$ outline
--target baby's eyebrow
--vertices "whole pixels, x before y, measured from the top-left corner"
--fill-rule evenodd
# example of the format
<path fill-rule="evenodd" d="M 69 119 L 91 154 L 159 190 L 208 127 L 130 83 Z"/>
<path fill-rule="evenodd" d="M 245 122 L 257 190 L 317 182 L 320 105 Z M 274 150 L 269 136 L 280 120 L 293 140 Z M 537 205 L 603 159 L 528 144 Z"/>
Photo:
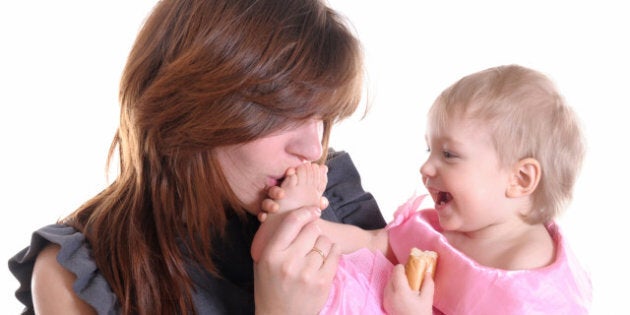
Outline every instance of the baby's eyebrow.
<path fill-rule="evenodd" d="M 441 135 L 435 138 L 438 142 L 447 143 L 456 146 L 460 146 L 465 144 L 466 143 L 450 136 L 446 135 Z M 426 143 L 429 144 L 430 142 L 429 136 L 425 134 L 424 138 Z"/>
<path fill-rule="evenodd" d="M 450 144 L 452 144 L 456 146 L 463 145 L 464 143 L 464 142 L 454 138 L 447 136 L 442 138 L 442 141 L 446 142 Z"/>

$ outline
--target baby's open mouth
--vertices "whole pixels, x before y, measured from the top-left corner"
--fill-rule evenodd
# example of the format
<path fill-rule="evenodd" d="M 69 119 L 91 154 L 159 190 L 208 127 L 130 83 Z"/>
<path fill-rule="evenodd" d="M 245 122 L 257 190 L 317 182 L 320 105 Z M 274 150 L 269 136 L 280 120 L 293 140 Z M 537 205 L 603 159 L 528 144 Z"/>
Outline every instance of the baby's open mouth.
<path fill-rule="evenodd" d="M 451 201 L 452 200 L 452 196 L 451 194 L 447 192 L 439 191 L 435 199 L 435 204 L 438 205 L 443 205 Z"/>

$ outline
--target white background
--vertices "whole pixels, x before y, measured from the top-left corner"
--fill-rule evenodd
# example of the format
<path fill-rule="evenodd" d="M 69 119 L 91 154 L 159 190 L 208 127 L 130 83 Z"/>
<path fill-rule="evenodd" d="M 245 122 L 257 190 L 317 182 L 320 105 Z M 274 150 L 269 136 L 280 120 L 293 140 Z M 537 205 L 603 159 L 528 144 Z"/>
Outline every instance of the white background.
<path fill-rule="evenodd" d="M 628 221 L 630 208 L 626 201 L 630 175 L 628 168 L 630 127 L 625 115 L 630 104 L 629 12 L 620 1 L 405 1 L 330 0 L 331 5 L 348 16 L 364 46 L 368 73 L 367 86 L 370 111 L 363 120 L 358 115 L 343 122 L 333 131 L 332 144 L 336 149 L 349 151 L 363 178 L 364 187 L 375 195 L 387 220 L 391 220 L 394 209 L 415 191 L 422 192 L 418 170 L 424 158 L 425 113 L 435 97 L 446 87 L 464 75 L 493 66 L 515 63 L 534 68 L 550 76 L 583 121 L 589 147 L 584 167 L 576 187 L 574 201 L 559 221 L 571 245 L 591 273 L 594 286 L 593 314 L 618 314 L 629 309 L 625 303 L 630 263 L 626 250 L 630 235 Z M 5 261 L 29 242 L 31 231 L 66 215 L 105 186 L 105 157 L 117 123 L 118 111 L 117 95 L 119 78 L 127 54 L 138 29 L 155 0 L 93 2 L 92 1 L 2 1 L 0 10 L 0 206 L 4 216 L 1 239 L 0 259 Z M 0 292 L 8 302 L 2 304 L 1 314 L 16 314 L 22 309 L 13 296 L 17 284 L 6 268 L 0 268 Z"/>

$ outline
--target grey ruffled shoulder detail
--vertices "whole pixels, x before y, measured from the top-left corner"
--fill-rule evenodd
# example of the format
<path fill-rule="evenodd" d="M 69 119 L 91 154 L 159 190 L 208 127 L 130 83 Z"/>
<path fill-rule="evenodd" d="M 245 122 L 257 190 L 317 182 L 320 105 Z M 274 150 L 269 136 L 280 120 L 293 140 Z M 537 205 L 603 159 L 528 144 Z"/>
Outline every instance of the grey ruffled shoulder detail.
<path fill-rule="evenodd" d="M 98 314 L 119 314 L 120 308 L 117 299 L 111 288 L 99 271 L 92 257 L 90 248 L 83 234 L 72 227 L 60 224 L 52 224 L 44 227 L 34 232 L 32 236 L 30 245 L 11 258 L 8 263 L 10 271 L 18 279 L 20 286 L 16 292 L 16 298 L 26 306 L 21 314 L 34 314 L 31 287 L 31 282 L 34 264 L 37 255 L 49 244 L 58 244 L 61 248 L 57 257 L 58 262 L 65 268 L 77 276 L 73 289 L 78 296 L 94 308 Z"/>

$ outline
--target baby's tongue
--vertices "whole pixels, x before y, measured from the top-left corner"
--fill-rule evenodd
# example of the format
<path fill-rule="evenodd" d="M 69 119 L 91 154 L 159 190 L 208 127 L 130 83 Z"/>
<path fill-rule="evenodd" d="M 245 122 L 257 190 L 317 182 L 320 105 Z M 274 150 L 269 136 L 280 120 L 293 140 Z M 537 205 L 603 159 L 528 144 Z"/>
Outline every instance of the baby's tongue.
<path fill-rule="evenodd" d="M 450 193 L 446 192 L 440 192 L 438 195 L 438 204 L 445 204 L 451 201 L 452 200 L 452 196 Z"/>

